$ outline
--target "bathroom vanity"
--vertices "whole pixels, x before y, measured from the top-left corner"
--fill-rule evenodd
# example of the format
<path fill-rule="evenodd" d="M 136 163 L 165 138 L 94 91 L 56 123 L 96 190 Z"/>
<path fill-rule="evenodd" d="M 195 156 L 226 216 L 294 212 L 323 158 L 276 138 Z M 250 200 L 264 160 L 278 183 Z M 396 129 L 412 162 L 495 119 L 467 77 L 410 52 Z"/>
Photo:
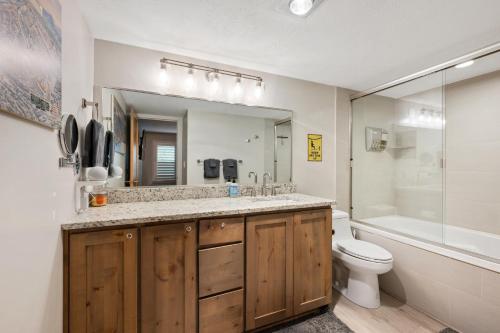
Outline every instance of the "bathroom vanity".
<path fill-rule="evenodd" d="M 331 201 L 298 193 L 271 197 L 213 198 L 115 204 L 106 207 L 90 209 L 62 227 L 64 238 L 64 331 L 68 333 L 93 332 L 204 332 L 238 332 L 259 330 L 310 312 L 327 305 L 331 302 L 331 226 L 332 220 Z"/>

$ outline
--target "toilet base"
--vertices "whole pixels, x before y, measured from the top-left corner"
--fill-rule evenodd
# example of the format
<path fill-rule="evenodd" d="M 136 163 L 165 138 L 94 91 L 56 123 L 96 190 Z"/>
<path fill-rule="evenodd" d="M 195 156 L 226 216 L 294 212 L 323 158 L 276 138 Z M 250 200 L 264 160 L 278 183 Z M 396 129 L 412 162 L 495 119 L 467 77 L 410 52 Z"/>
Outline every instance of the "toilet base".
<path fill-rule="evenodd" d="M 348 280 L 348 287 L 341 290 L 342 294 L 354 303 L 366 308 L 376 308 L 380 307 L 380 295 L 379 290 L 378 275 L 376 274 L 364 272 L 360 273 L 351 269 Z"/>

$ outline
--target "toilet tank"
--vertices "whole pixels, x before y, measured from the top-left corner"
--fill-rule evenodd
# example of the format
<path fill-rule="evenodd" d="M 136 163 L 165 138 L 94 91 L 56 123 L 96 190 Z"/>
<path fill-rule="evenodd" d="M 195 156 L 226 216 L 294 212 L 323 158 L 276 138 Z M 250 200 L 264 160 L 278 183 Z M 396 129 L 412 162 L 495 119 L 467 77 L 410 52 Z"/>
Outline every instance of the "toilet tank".
<path fill-rule="evenodd" d="M 343 211 L 337 210 L 333 210 L 333 220 L 332 227 L 335 232 L 333 236 L 333 240 L 336 241 L 346 239 L 352 239 L 354 238 L 351 230 L 349 214 Z"/>

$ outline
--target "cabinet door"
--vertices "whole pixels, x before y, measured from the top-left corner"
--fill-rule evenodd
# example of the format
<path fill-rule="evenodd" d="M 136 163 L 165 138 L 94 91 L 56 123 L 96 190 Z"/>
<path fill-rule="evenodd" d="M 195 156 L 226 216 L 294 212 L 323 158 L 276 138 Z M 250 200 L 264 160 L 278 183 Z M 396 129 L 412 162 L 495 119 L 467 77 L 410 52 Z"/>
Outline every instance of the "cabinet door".
<path fill-rule="evenodd" d="M 74 333 L 103 332 L 132 333 L 137 332 L 137 234 L 136 229 L 128 229 L 75 234 L 70 236 L 69 287 L 70 285 L 69 305 L 69 332 Z"/>
<path fill-rule="evenodd" d="M 196 224 L 194 222 L 142 228 L 141 279 L 141 323 L 142 333 L 191 333 L 196 331 L 196 305 L 197 301 L 196 288 Z"/>
<path fill-rule="evenodd" d="M 246 329 L 248 330 L 263 326 L 286 318 L 293 315 L 293 214 L 272 214 L 248 218 L 246 226 L 247 235 L 246 294 Z"/>
<path fill-rule="evenodd" d="M 332 291 L 332 279 L 331 268 L 332 264 L 331 229 L 332 220 L 331 209 L 313 211 L 296 213 L 294 219 L 294 314 L 299 314 L 327 304 L 331 303 Z"/>

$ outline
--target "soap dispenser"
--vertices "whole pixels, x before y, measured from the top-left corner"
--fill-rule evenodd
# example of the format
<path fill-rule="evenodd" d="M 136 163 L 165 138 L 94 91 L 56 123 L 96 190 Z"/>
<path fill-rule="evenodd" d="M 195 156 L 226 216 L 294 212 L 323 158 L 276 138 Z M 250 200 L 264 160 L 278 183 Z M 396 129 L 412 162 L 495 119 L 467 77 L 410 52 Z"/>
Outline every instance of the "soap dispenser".
<path fill-rule="evenodd" d="M 240 196 L 240 188 L 239 184 L 237 184 L 235 179 L 232 179 L 232 181 L 228 186 L 228 191 L 229 197 L 233 198 L 236 197 Z"/>

